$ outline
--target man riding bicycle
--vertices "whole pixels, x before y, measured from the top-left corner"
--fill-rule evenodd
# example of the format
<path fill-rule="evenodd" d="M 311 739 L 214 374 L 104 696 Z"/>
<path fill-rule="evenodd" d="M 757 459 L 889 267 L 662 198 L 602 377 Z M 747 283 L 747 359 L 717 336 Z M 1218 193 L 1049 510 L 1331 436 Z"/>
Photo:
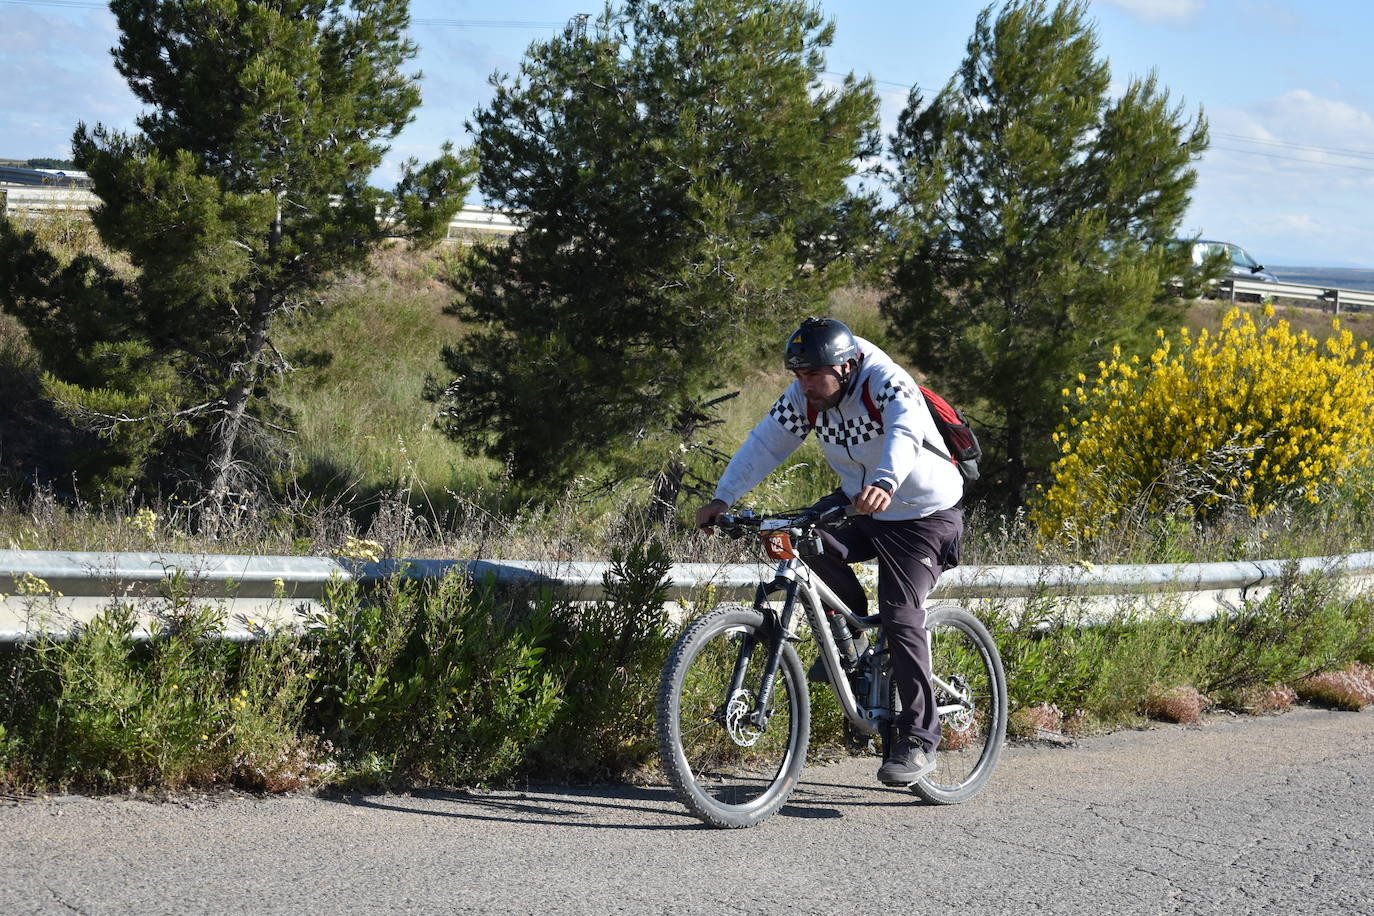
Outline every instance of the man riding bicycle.
<path fill-rule="evenodd" d="M 887 785 L 910 785 L 932 771 L 941 731 L 931 680 L 929 639 L 925 627 L 924 601 L 943 569 L 957 565 L 962 523 L 963 478 L 943 449 L 941 437 L 916 383 L 905 370 L 870 342 L 854 336 L 845 324 L 830 318 L 808 318 L 786 343 L 785 365 L 796 377 L 729 462 L 717 486 L 714 499 L 696 511 L 696 525 L 706 527 L 783 462 L 814 428 L 827 461 L 840 477 L 841 487 L 822 503 L 851 502 L 858 514 L 842 529 L 821 532 L 825 551 L 805 561 L 856 614 L 866 612 L 868 598 L 849 564 L 877 559 L 879 612 L 890 649 L 893 682 L 901 702 L 895 739 L 876 777 Z"/>

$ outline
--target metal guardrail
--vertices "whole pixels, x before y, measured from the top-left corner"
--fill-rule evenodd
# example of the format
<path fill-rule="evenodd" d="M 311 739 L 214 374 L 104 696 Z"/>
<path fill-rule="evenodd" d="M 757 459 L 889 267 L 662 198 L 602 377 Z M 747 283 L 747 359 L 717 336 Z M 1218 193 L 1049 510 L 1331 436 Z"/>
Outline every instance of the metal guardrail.
<path fill-rule="evenodd" d="M 89 210 L 101 202 L 92 191 L 73 187 L 18 185 L 0 186 L 0 213 L 23 218 L 40 218 L 55 213 Z M 506 215 L 495 209 L 466 204 L 448 224 L 446 238 L 450 240 L 464 240 L 487 236 L 506 237 L 519 231 L 519 226 Z"/>
<path fill-rule="evenodd" d="M 82 188 L 90 186 L 91 181 L 87 173 L 73 169 L 36 169 L 18 166 L 0 165 L 0 184 L 49 187 Z"/>
<path fill-rule="evenodd" d="M 320 612 L 330 581 L 378 582 L 395 575 L 434 579 L 455 569 L 508 586 L 552 590 L 573 601 L 603 598 L 603 578 L 611 567 L 605 563 L 426 559 L 365 562 L 336 558 L 128 553 L 82 553 L 0 550 L 0 643 L 26 641 L 41 633 L 65 635 L 115 602 L 131 602 L 144 617 L 143 633 L 165 603 L 165 583 L 179 570 L 197 600 L 218 604 L 225 614 L 227 639 L 250 639 L 275 626 L 299 626 L 302 611 Z M 1373 552 L 1344 556 L 1193 564 L 1034 566 L 964 566 L 945 572 L 931 595 L 932 600 L 1007 607 L 1013 611 L 1031 601 L 1052 599 L 1060 614 L 1076 621 L 1111 615 L 1122 604 L 1145 596 L 1190 619 L 1203 619 L 1266 595 L 1295 561 L 1299 573 L 1322 573 L 1343 579 L 1346 588 L 1359 593 L 1374 592 Z M 718 597 L 748 599 L 771 568 L 760 564 L 674 564 L 669 573 L 671 599 L 683 601 L 712 586 Z"/>
<path fill-rule="evenodd" d="M 1217 284 L 1217 292 L 1234 302 L 1238 294 L 1313 300 L 1321 302 L 1324 310 L 1328 303 L 1335 314 L 1340 314 L 1342 310 L 1357 311 L 1374 308 L 1374 292 L 1362 291 L 1301 284 L 1277 283 L 1240 279 L 1224 279 Z"/>

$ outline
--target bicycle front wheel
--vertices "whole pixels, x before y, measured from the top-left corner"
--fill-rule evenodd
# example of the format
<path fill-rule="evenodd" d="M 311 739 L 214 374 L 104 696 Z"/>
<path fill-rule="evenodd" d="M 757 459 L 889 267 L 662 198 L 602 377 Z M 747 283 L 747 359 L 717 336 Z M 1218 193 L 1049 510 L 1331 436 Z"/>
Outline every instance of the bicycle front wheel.
<path fill-rule="evenodd" d="M 1004 744 L 1008 713 L 1005 675 L 996 645 L 984 625 L 970 612 L 957 606 L 938 606 L 928 610 L 926 626 L 930 635 L 933 685 L 943 732 L 934 771 L 911 786 L 911 790 L 931 804 L 955 804 L 965 802 L 979 792 L 995 767 Z"/>
<path fill-rule="evenodd" d="M 676 642 L 663 671 L 657 705 L 657 730 L 662 766 L 679 800 L 696 816 L 715 827 L 747 827 L 760 823 L 781 808 L 795 787 L 805 758 L 809 735 L 809 699 L 802 665 L 793 646 L 784 642 L 780 663 L 765 710 L 759 710 L 758 701 L 771 635 L 763 613 L 747 607 L 724 607 L 690 624 Z"/>

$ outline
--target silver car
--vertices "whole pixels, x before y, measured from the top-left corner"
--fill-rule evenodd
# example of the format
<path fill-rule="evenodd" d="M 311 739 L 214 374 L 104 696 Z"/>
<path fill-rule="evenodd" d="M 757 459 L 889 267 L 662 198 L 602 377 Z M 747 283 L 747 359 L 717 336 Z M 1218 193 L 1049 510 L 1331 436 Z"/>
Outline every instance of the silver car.
<path fill-rule="evenodd" d="M 1229 256 L 1231 266 L 1229 272 L 1231 276 L 1263 282 L 1278 283 L 1278 278 L 1250 255 L 1245 249 L 1232 243 L 1210 240 L 1198 240 L 1192 244 L 1192 260 L 1195 265 L 1200 266 L 1210 256 L 1217 252 L 1223 252 Z"/>

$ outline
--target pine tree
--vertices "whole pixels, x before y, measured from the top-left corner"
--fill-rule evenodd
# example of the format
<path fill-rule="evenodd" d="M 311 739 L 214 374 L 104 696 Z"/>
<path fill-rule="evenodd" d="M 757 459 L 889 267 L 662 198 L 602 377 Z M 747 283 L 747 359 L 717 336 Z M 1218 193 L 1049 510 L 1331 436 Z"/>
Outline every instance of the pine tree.
<path fill-rule="evenodd" d="M 1196 174 L 1190 165 L 1206 148 L 1207 134 L 1201 111 L 1190 124 L 1153 75 L 1132 80 L 1118 98 L 1109 97 L 1109 65 L 1097 55 L 1097 41 L 1083 0 L 1063 0 L 1050 9 L 1043 0 L 1014 0 L 993 18 L 992 6 L 981 12 L 958 74 L 928 103 L 914 87 L 892 140 L 899 246 L 893 293 L 882 305 L 886 319 L 917 365 L 960 401 L 985 405 L 991 443 L 1004 457 L 998 481 L 1010 506 L 1021 505 L 1029 476 L 1053 460 L 1051 433 L 1061 418 L 1061 389 L 1119 344 L 1126 346 L 1178 310 L 1168 297 L 1166 280 L 1189 273 L 1186 249 L 1170 244 L 1186 209 Z"/>
<path fill-rule="evenodd" d="M 665 515 L 677 499 L 694 433 L 710 420 L 708 401 L 740 359 L 776 351 L 803 314 L 824 311 L 828 290 L 841 281 L 869 205 L 847 187 L 859 157 L 876 153 L 876 98 L 868 82 L 848 78 L 833 86 L 820 78 L 834 27 L 807 3 L 752 0 L 632 0 L 589 23 L 572 23 L 560 36 L 530 45 L 517 78 L 494 76 L 495 97 L 475 114 L 483 193 L 525 226 L 509 246 L 484 248 L 462 288 L 456 311 L 477 330 L 443 355 L 454 381 L 432 390 L 447 434 L 508 463 L 519 483 L 548 492 L 579 478 L 656 478 L 655 503 Z"/>
<path fill-rule="evenodd" d="M 310 312 L 312 291 L 332 272 L 364 264 L 371 246 L 387 234 L 430 243 L 443 233 L 470 185 L 475 164 L 449 147 L 425 167 L 409 161 L 394 193 L 372 189 L 367 180 L 420 101 L 417 76 L 404 70 L 416 49 L 406 37 L 408 3 L 399 0 L 112 0 L 121 35 L 113 54 L 117 68 L 147 108 L 134 135 L 80 124 L 72 139 L 76 165 L 90 173 L 101 204 L 92 216 L 105 244 L 126 254 L 136 273 L 123 278 L 89 257 L 62 265 L 17 226 L 0 226 L 0 304 L 24 321 L 48 368 L 46 392 L 74 422 L 107 438 L 101 477 L 112 486 L 186 475 L 214 496 L 240 483 L 238 455 L 246 425 L 265 431 L 276 416 L 267 397 L 271 373 L 288 367 L 271 342 L 273 323 L 287 312 Z"/>

